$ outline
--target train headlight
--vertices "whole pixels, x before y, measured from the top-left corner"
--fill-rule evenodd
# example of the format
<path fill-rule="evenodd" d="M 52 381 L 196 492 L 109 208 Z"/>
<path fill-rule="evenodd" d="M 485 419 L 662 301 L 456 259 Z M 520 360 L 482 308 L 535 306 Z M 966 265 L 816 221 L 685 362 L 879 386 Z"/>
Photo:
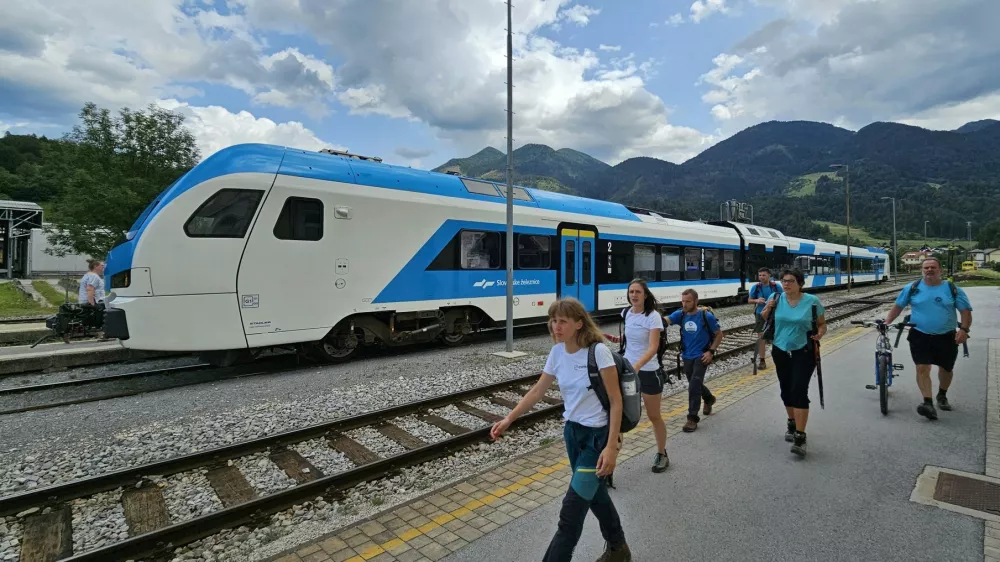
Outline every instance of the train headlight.
<path fill-rule="evenodd" d="M 112 275 L 110 282 L 110 289 L 117 289 L 129 287 L 131 280 L 131 272 L 129 268 Z"/>

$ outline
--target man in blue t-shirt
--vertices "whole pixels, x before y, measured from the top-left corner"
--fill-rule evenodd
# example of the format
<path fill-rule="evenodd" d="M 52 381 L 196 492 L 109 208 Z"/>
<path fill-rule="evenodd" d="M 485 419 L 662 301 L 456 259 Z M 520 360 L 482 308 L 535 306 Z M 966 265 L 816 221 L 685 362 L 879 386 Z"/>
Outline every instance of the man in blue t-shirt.
<path fill-rule="evenodd" d="M 912 358 L 916 367 L 918 385 L 925 402 L 917 407 L 917 412 L 932 420 L 937 419 L 937 413 L 932 400 L 931 365 L 938 365 L 939 382 L 938 405 L 943 410 L 952 410 L 945 394 L 952 382 L 954 365 L 958 354 L 958 346 L 967 341 L 972 321 L 972 307 L 965 292 L 960 288 L 954 287 L 956 296 L 952 296 L 952 285 L 950 281 L 943 281 L 940 261 L 930 256 L 922 262 L 922 279 L 908 285 L 902 290 L 885 320 L 886 324 L 893 322 L 908 304 L 911 308 L 911 323 L 915 324 L 908 336 Z M 961 313 L 961 319 L 956 329 L 956 309 Z"/>
<path fill-rule="evenodd" d="M 751 288 L 748 297 L 748 303 L 756 303 L 755 312 L 755 333 L 759 336 L 763 333 L 766 322 L 761 314 L 768 299 L 774 294 L 780 294 L 784 292 L 781 286 L 773 281 L 768 268 L 763 267 L 758 270 L 758 283 Z M 766 369 L 766 342 L 773 342 L 774 336 L 774 327 L 773 322 L 759 342 L 759 369 Z"/>
<path fill-rule="evenodd" d="M 716 399 L 704 384 L 704 378 L 708 366 L 712 361 L 724 335 L 717 319 L 710 311 L 698 309 L 698 292 L 689 288 L 682 293 L 682 308 L 669 315 L 665 320 L 667 325 L 679 325 L 681 340 L 681 357 L 684 361 L 684 372 L 689 381 L 689 413 L 683 431 L 692 432 L 696 429 L 699 421 L 698 411 L 704 398 L 704 415 L 710 415 Z"/>

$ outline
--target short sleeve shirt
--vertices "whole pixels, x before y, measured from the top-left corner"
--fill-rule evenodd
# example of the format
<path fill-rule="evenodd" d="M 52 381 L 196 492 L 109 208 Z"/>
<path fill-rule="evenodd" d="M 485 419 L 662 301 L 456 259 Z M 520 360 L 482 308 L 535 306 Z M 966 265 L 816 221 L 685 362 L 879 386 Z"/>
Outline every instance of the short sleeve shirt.
<path fill-rule="evenodd" d="M 564 404 L 564 419 L 590 427 L 605 427 L 608 423 L 608 413 L 603 407 L 596 393 L 589 388 L 590 380 L 588 372 L 588 348 L 583 348 L 572 354 L 567 352 L 564 343 L 557 343 L 551 350 L 542 372 L 553 376 L 557 379 Z M 605 344 L 599 342 L 595 348 L 595 359 L 599 370 L 616 365 L 611 352 Z"/>
<path fill-rule="evenodd" d="M 684 350 L 680 356 L 685 359 L 695 359 L 700 357 L 710 345 L 712 336 L 705 328 L 706 320 L 713 333 L 717 333 L 721 328 L 715 315 L 705 310 L 698 310 L 693 314 L 685 314 L 683 309 L 678 309 L 668 317 L 671 323 L 679 326 Z"/>
<path fill-rule="evenodd" d="M 758 303 L 755 308 L 755 314 L 761 314 L 766 303 L 766 300 L 770 299 L 772 294 L 780 294 L 784 292 L 779 283 L 775 282 L 773 287 L 769 284 L 761 285 L 759 282 L 752 287 L 749 294 L 749 298 L 761 298 L 765 299 L 765 303 Z"/>
<path fill-rule="evenodd" d="M 773 345 L 783 351 L 790 352 L 802 349 L 808 342 L 807 333 L 812 330 L 812 306 L 816 305 L 817 317 L 822 316 L 825 310 L 819 298 L 812 294 L 803 293 L 800 301 L 794 307 L 788 303 L 786 293 L 772 297 L 778 299 L 774 313 L 774 320 L 775 332 Z"/>
<path fill-rule="evenodd" d="M 100 302 L 105 299 L 104 282 L 102 278 L 93 272 L 87 272 L 80 281 L 79 287 L 78 302 L 81 304 L 88 303 L 87 290 L 87 286 L 93 286 L 94 290 L 95 302 Z"/>
<path fill-rule="evenodd" d="M 626 345 L 624 356 L 633 366 L 636 371 L 655 371 L 658 367 L 655 355 L 643 365 L 635 364 L 649 348 L 649 335 L 650 331 L 664 328 L 662 316 L 655 310 L 648 314 L 634 313 L 630 307 L 626 312 L 624 331 L 626 339 Z"/>
<path fill-rule="evenodd" d="M 936 335 L 954 332 L 957 326 L 957 317 L 956 310 L 972 310 L 970 302 L 965 292 L 960 288 L 956 286 L 956 298 L 952 297 L 948 284 L 945 280 L 935 286 L 928 285 L 921 280 L 916 295 L 911 295 L 912 283 L 907 284 L 896 299 L 895 304 L 901 308 L 905 308 L 909 304 L 911 308 L 911 322 L 916 325 L 917 330 L 926 334 Z"/>

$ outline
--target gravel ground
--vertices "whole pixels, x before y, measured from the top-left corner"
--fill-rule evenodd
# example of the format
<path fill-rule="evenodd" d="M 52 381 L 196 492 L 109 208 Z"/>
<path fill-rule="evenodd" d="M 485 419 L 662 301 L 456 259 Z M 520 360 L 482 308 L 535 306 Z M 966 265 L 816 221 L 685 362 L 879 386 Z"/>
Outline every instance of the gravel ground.
<path fill-rule="evenodd" d="M 245 477 L 250 485 L 262 496 L 274 493 L 296 485 L 296 481 L 285 474 L 269 457 L 267 452 L 261 452 L 232 461 Z"/>
<path fill-rule="evenodd" d="M 302 442 L 290 446 L 318 469 L 325 474 L 331 474 L 351 469 L 355 466 L 347 457 L 340 452 L 330 447 L 325 439 L 321 438 L 311 440 Z"/>
<path fill-rule="evenodd" d="M 223 505 L 216 495 L 207 478 L 207 469 L 199 469 L 194 471 L 172 475 L 166 478 L 154 476 L 150 477 L 151 481 L 162 488 L 164 498 L 172 523 L 177 523 L 223 509 Z"/>
<path fill-rule="evenodd" d="M 120 499 L 122 494 L 122 488 L 98 494 L 90 498 L 72 500 L 72 523 L 73 553 L 80 553 L 120 541 L 128 538 L 128 529 Z"/>
<path fill-rule="evenodd" d="M 140 371 L 179 367 L 200 364 L 196 357 L 177 357 L 146 360 L 132 363 L 116 363 L 101 365 L 93 365 L 42 373 L 37 372 L 20 375 L 11 375 L 0 378 L 0 389 L 41 384 L 106 377 Z"/>

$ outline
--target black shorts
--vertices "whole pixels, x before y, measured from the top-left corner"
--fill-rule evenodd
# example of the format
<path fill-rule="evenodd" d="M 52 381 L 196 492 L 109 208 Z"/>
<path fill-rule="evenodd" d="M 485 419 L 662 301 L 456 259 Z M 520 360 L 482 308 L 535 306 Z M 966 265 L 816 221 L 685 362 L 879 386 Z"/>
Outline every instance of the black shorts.
<path fill-rule="evenodd" d="M 936 365 L 945 371 L 952 371 L 958 356 L 958 346 L 955 342 L 955 332 L 950 332 L 943 334 L 927 334 L 911 328 L 907 337 L 910 347 L 912 360 L 917 365 Z"/>
<path fill-rule="evenodd" d="M 657 369 L 656 371 L 650 370 L 641 370 L 637 372 L 640 383 L 640 393 L 650 395 L 660 395 L 664 387 L 664 375 L 662 370 Z"/>

